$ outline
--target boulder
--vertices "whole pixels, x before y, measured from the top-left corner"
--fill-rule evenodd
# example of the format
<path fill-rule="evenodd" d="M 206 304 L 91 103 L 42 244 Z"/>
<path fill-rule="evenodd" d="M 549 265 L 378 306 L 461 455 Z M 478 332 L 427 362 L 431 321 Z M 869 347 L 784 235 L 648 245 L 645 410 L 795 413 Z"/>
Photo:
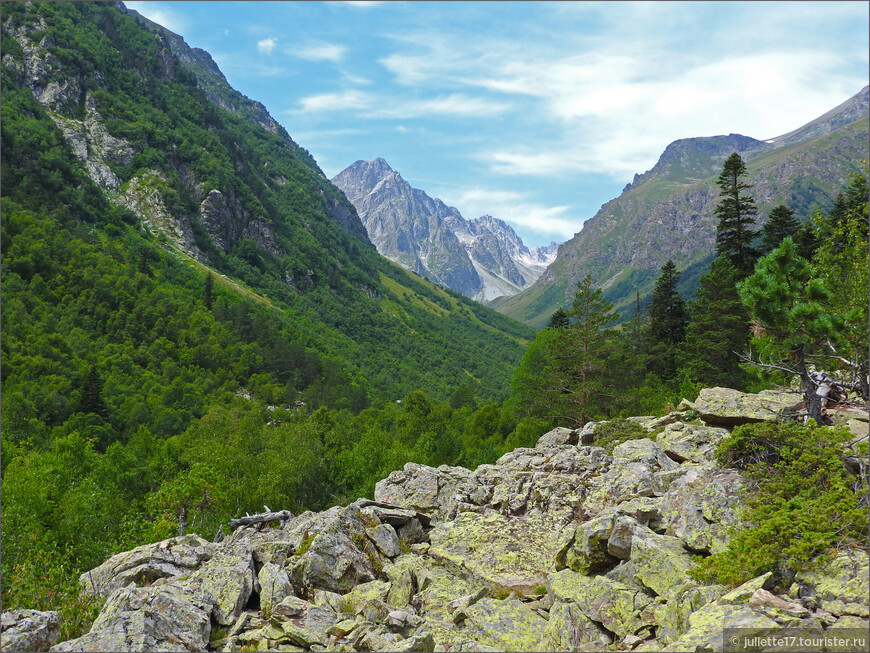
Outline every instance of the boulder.
<path fill-rule="evenodd" d="M 250 542 L 242 538 L 219 548 L 211 559 L 179 584 L 187 589 L 203 603 L 211 606 L 211 614 L 219 625 L 230 626 L 235 623 L 252 594 L 260 591 L 256 574 Z"/>
<path fill-rule="evenodd" d="M 852 614 L 858 616 L 866 616 L 870 592 L 870 563 L 867 552 L 859 549 L 839 551 L 828 561 L 797 573 L 795 579 L 800 588 L 798 594 L 801 598 L 814 597 L 820 603 L 820 607 L 836 615 Z"/>
<path fill-rule="evenodd" d="M 0 652 L 47 651 L 56 643 L 60 636 L 60 614 L 56 611 L 41 611 L 24 609 L 3 612 L 0 618 L 0 631 L 3 635 L 0 639 Z"/>
<path fill-rule="evenodd" d="M 409 637 L 391 646 L 389 650 L 399 653 L 430 653 L 434 651 L 436 645 L 435 640 L 431 633 L 424 631 Z"/>
<path fill-rule="evenodd" d="M 575 603 L 556 602 L 549 611 L 549 617 L 540 646 L 532 650 L 551 651 L 564 651 L 589 650 L 588 644 L 593 643 L 605 646 L 611 644 L 611 638 L 601 626 L 587 617 Z"/>
<path fill-rule="evenodd" d="M 638 462 L 630 462 L 610 467 L 607 471 L 584 481 L 586 488 L 586 495 L 582 502 L 582 508 L 585 513 L 586 517 L 595 517 L 607 508 L 613 508 L 628 500 L 639 497 L 651 497 L 663 494 L 662 485 L 658 482 L 649 466 Z"/>
<path fill-rule="evenodd" d="M 570 429 L 563 427 L 558 427 L 541 436 L 538 440 L 535 448 L 543 448 L 562 445 L 574 445 L 578 444 L 580 431 L 575 429 Z"/>
<path fill-rule="evenodd" d="M 491 588 L 530 594 L 536 589 L 544 586 L 548 573 L 554 570 L 554 559 L 568 537 L 570 527 L 561 526 L 543 515 L 531 515 L 521 518 L 510 518 L 493 511 L 482 513 L 463 513 L 453 521 L 441 523 L 430 532 L 431 546 L 427 554 L 459 574 Z"/>
<path fill-rule="evenodd" d="M 689 616 L 704 606 L 715 601 L 722 595 L 726 588 L 722 585 L 706 586 L 697 586 L 693 583 L 673 587 L 661 598 L 663 602 L 656 604 L 653 609 L 654 618 L 658 626 L 657 635 L 659 642 L 665 644 L 674 641 L 684 634 L 690 627 Z"/>
<path fill-rule="evenodd" d="M 500 600 L 485 598 L 465 609 L 466 618 L 463 624 L 463 636 L 485 645 L 491 646 L 500 651 L 534 651 L 543 637 L 547 626 L 547 621 L 519 600 L 514 599 Z"/>
<path fill-rule="evenodd" d="M 719 441 L 728 436 L 728 431 L 720 427 L 703 426 L 676 422 L 666 426 L 663 432 L 658 435 L 656 439 L 657 443 L 669 457 L 678 462 L 706 463 L 715 461 L 715 452 Z"/>
<path fill-rule="evenodd" d="M 376 501 L 389 503 L 405 508 L 433 515 L 439 518 L 447 518 L 454 512 L 456 500 L 453 496 L 474 489 L 473 473 L 468 469 L 443 465 L 437 468 L 415 463 L 406 463 L 402 471 L 393 471 L 387 478 L 376 483 L 374 496 Z"/>
<path fill-rule="evenodd" d="M 273 563 L 268 562 L 263 565 L 258 574 L 258 581 L 260 588 L 260 608 L 267 614 L 271 613 L 276 606 L 281 603 L 284 598 L 293 595 L 293 589 L 288 574 L 284 568 Z"/>
<path fill-rule="evenodd" d="M 719 599 L 719 603 L 725 605 L 739 605 L 746 604 L 751 597 L 756 591 L 772 584 L 772 572 L 768 572 L 742 584 L 726 593 Z"/>
<path fill-rule="evenodd" d="M 614 447 L 612 455 L 614 464 L 637 463 L 643 464 L 655 472 L 677 469 L 679 465 L 666 455 L 664 450 L 657 444 L 648 438 L 629 440 Z"/>
<path fill-rule="evenodd" d="M 621 636 L 633 634 L 645 626 L 655 625 L 651 607 L 653 600 L 640 587 L 612 580 L 604 576 L 587 577 L 570 570 L 563 570 L 552 574 L 548 577 L 548 588 L 556 601 L 575 603 L 588 618 L 603 625 L 607 630 Z"/>
<path fill-rule="evenodd" d="M 393 558 L 401 554 L 400 541 L 393 526 L 389 524 L 379 524 L 379 525 L 371 527 L 366 530 L 366 534 L 369 539 L 385 557 Z"/>
<path fill-rule="evenodd" d="M 689 615 L 689 628 L 681 637 L 668 643 L 667 650 L 680 651 L 724 651 L 724 628 L 740 629 L 740 636 L 764 635 L 778 631 L 781 627 L 777 622 L 747 606 L 724 605 L 714 602 L 706 605 Z"/>
<path fill-rule="evenodd" d="M 52 652 L 81 651 L 204 651 L 208 642 L 211 629 L 211 605 L 202 602 L 177 583 L 168 583 L 150 587 L 130 586 L 116 590 L 109 598 L 88 633 L 76 639 L 66 641 L 52 647 Z"/>
<path fill-rule="evenodd" d="M 643 585 L 659 595 L 666 594 L 671 588 L 682 585 L 689 581 L 686 573 L 695 566 L 691 557 L 686 551 L 683 542 L 679 538 L 656 534 L 651 532 L 644 536 L 635 536 L 631 543 L 631 560 L 634 564 L 636 577 Z"/>
<path fill-rule="evenodd" d="M 297 594 L 310 588 L 326 590 L 339 593 L 347 592 L 356 584 L 373 580 L 379 575 L 381 562 L 366 536 L 366 525 L 361 516 L 359 507 L 353 504 L 346 507 L 335 507 L 321 513 L 305 513 L 286 526 L 291 531 L 283 536 L 289 539 L 294 536 L 303 543 L 298 552 L 287 561 L 288 574 Z"/>
<path fill-rule="evenodd" d="M 746 482 L 738 471 L 704 466 L 690 469 L 681 477 L 673 481 L 662 499 L 662 524 L 666 534 L 678 537 L 693 551 L 714 553 L 725 549 L 728 527 L 738 524 L 738 511 L 743 504 L 742 493 Z"/>
<path fill-rule="evenodd" d="M 174 537 L 157 543 L 140 546 L 128 551 L 114 555 L 96 568 L 82 574 L 79 581 L 84 595 L 89 596 L 107 597 L 118 588 L 130 585 L 145 586 L 161 578 L 170 578 L 186 575 L 197 569 L 212 557 L 217 546 L 194 534 L 189 534 L 184 536 Z"/>
<path fill-rule="evenodd" d="M 749 394 L 726 388 L 717 387 L 702 389 L 697 399 L 691 406 L 703 421 L 711 425 L 730 426 L 756 422 L 776 422 L 796 416 L 803 401 L 803 395 L 796 393 L 766 390 L 756 394 Z"/>
<path fill-rule="evenodd" d="M 557 569 L 569 568 L 581 574 L 586 575 L 604 570 L 617 564 L 618 560 L 608 552 L 608 540 L 613 532 L 615 517 L 611 512 L 584 522 L 578 526 L 569 542 L 557 553 L 556 560 Z"/>

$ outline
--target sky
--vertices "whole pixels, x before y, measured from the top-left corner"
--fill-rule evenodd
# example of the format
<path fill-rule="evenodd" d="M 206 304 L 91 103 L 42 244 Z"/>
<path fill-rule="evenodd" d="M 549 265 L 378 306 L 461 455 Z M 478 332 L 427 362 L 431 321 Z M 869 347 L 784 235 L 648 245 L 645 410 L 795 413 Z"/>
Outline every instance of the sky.
<path fill-rule="evenodd" d="M 355 162 L 382 157 L 412 185 L 458 209 L 468 220 L 488 213 L 509 223 L 529 247 L 565 241 L 639 173 L 652 168 L 667 145 L 677 139 L 735 133 L 765 140 L 792 131 L 858 93 L 870 79 L 870 3 L 863 1 L 825 2 L 280 2 L 143 1 L 124 4 L 182 36 L 190 46 L 208 50 L 232 86 L 253 100 L 260 101 L 296 142 L 309 151 L 329 178 Z"/>

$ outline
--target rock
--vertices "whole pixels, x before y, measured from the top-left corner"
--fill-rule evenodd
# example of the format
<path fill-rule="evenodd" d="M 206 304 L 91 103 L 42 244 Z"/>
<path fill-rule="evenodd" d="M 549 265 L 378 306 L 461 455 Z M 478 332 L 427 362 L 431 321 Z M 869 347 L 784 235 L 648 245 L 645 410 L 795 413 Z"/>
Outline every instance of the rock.
<path fill-rule="evenodd" d="M 642 463 L 653 471 L 665 471 L 678 468 L 678 464 L 668 457 L 659 445 L 647 438 L 633 440 L 629 440 L 614 447 L 612 455 L 615 464 L 634 463 Z"/>
<path fill-rule="evenodd" d="M 558 651 L 570 651 L 581 650 L 582 644 L 595 643 L 608 646 L 611 642 L 611 638 L 598 624 L 587 617 L 575 603 L 556 602 L 550 610 L 549 617 L 540 646 L 533 650 Z M 589 646 L 583 646 L 584 650 Z"/>
<path fill-rule="evenodd" d="M 619 561 L 608 553 L 608 540 L 614 528 L 615 514 L 604 514 L 583 523 L 577 527 L 571 540 L 557 553 L 556 560 L 557 569 L 569 568 L 581 574 L 586 575 L 614 566 Z"/>
<path fill-rule="evenodd" d="M 226 626 L 234 625 L 253 592 L 260 590 L 258 584 L 250 542 L 242 539 L 218 548 L 212 558 L 186 579 L 180 582 L 205 603 L 212 606 L 211 613 L 218 624 Z"/>
<path fill-rule="evenodd" d="M 678 462 L 688 461 L 698 463 L 715 461 L 715 452 L 719 441 L 728 436 L 728 431 L 724 428 L 695 425 L 678 422 L 666 426 L 663 432 L 657 436 L 656 441 L 669 457 Z"/>
<path fill-rule="evenodd" d="M 197 569 L 213 556 L 216 546 L 194 534 L 171 538 L 154 544 L 144 545 L 113 556 L 96 568 L 82 574 L 79 580 L 83 595 L 106 597 L 119 588 L 133 584 L 139 586 L 147 585 L 161 578 L 170 578 L 186 575 Z"/>
<path fill-rule="evenodd" d="M 406 508 L 444 518 L 452 513 L 456 503 L 453 495 L 462 494 L 462 488 L 471 489 L 474 484 L 472 480 L 473 473 L 469 470 L 459 467 L 440 466 L 438 469 L 414 463 L 406 463 L 402 471 L 393 471 L 387 478 L 375 484 L 375 500 L 390 503 Z"/>
<path fill-rule="evenodd" d="M 582 507 L 588 517 L 593 517 L 601 513 L 604 509 L 615 507 L 627 500 L 639 497 L 652 497 L 658 494 L 663 494 L 662 485 L 654 478 L 652 470 L 646 464 L 633 462 L 612 466 L 604 473 L 590 478 L 586 483 L 588 487 L 582 503 Z"/>
<path fill-rule="evenodd" d="M 667 650 L 682 651 L 724 651 L 723 628 L 740 628 L 740 636 L 765 635 L 779 630 L 780 626 L 773 620 L 745 606 L 723 605 L 716 603 L 710 603 L 689 615 L 689 628 L 685 634 L 667 645 Z"/>
<path fill-rule="evenodd" d="M 293 595 L 293 589 L 285 569 L 271 562 L 267 562 L 262 567 L 258 575 L 258 580 L 260 588 L 260 608 L 268 614 L 272 612 L 278 604 L 280 604 L 284 598 Z"/>
<path fill-rule="evenodd" d="M 397 643 L 391 646 L 390 650 L 399 653 L 430 653 L 435 651 L 436 643 L 431 633 L 427 632 L 421 632 Z"/>
<path fill-rule="evenodd" d="M 480 643 L 494 647 L 500 651 L 535 651 L 544 635 L 547 624 L 546 620 L 518 600 L 506 600 L 502 601 L 490 598 L 485 598 L 465 609 L 466 617 L 464 622 L 463 635 Z"/>
<path fill-rule="evenodd" d="M 535 448 L 543 448 L 560 445 L 574 445 L 578 444 L 580 431 L 575 429 L 570 429 L 563 427 L 559 427 L 541 436 L 538 440 Z"/>
<path fill-rule="evenodd" d="M 6 652 L 47 651 L 56 643 L 60 636 L 60 614 L 56 611 L 42 611 L 21 609 L 3 612 L 0 618 L 0 631 L 3 635 L 0 639 L 0 651 Z"/>
<path fill-rule="evenodd" d="M 386 557 L 391 558 L 398 556 L 401 552 L 399 539 L 393 526 L 389 524 L 380 524 L 366 529 L 366 535 L 375 545 L 380 552 Z"/>
<path fill-rule="evenodd" d="M 163 585 L 141 588 L 132 586 L 119 589 L 110 596 L 88 633 L 76 639 L 66 641 L 52 647 L 51 651 L 59 652 L 64 651 L 203 651 L 208 642 L 211 628 L 211 605 L 202 603 L 178 584 L 168 583 Z"/>
<path fill-rule="evenodd" d="M 766 585 L 770 585 L 773 574 L 770 571 L 764 574 L 748 581 L 728 592 L 719 599 L 719 603 L 725 605 L 739 605 L 747 603 L 749 599 L 757 590 L 761 589 Z"/>
<path fill-rule="evenodd" d="M 368 621 L 377 622 L 383 621 L 391 610 L 387 602 L 391 584 L 383 581 L 372 581 L 357 585 L 349 592 L 344 597 L 349 609 L 356 614 L 361 615 Z"/>
<path fill-rule="evenodd" d="M 666 594 L 671 588 L 685 584 L 689 580 L 686 573 L 695 566 L 691 557 L 685 550 L 682 540 L 675 537 L 660 535 L 650 532 L 646 537 L 633 537 L 631 547 L 631 560 L 634 564 L 637 580 L 658 595 Z"/>
<path fill-rule="evenodd" d="M 674 481 L 662 498 L 662 522 L 666 534 L 678 537 L 692 550 L 712 553 L 724 550 L 726 546 L 728 528 L 738 524 L 738 512 L 743 503 L 742 494 L 745 482 L 741 474 L 735 470 L 698 467 L 689 470 L 682 476 Z"/>
<path fill-rule="evenodd" d="M 412 545 L 424 542 L 426 538 L 421 522 L 415 517 L 410 520 L 398 529 L 397 534 L 400 542 L 408 545 Z"/>
<path fill-rule="evenodd" d="M 641 627 L 656 624 L 651 610 L 645 609 L 654 601 L 641 588 L 609 579 L 603 576 L 585 577 L 571 570 L 563 570 L 550 575 L 548 579 L 548 586 L 556 601 L 574 602 L 588 618 L 601 624 L 608 630 L 620 636 L 635 634 Z"/>
<path fill-rule="evenodd" d="M 529 594 L 544 585 L 548 573 L 554 569 L 554 559 L 566 540 L 569 530 L 542 515 L 530 515 L 520 519 L 510 518 L 493 511 L 482 513 L 463 513 L 453 521 L 441 523 L 430 532 L 431 545 L 428 554 L 462 575 L 495 589 L 514 590 L 522 594 Z"/>
<path fill-rule="evenodd" d="M 654 606 L 653 611 L 655 620 L 658 625 L 657 632 L 657 637 L 660 642 L 666 644 L 677 639 L 689 629 L 689 616 L 702 607 L 716 600 L 724 593 L 726 588 L 720 585 L 698 587 L 693 583 L 685 585 L 673 587 L 662 597 L 665 601 Z"/>
<path fill-rule="evenodd" d="M 273 614 L 287 618 L 295 618 L 307 614 L 311 604 L 295 596 L 287 596 L 274 606 Z M 327 607 L 332 608 L 329 604 Z"/>
<path fill-rule="evenodd" d="M 803 606 L 799 604 L 787 601 L 771 593 L 764 589 L 757 589 L 748 600 L 748 605 L 752 607 L 770 607 L 785 613 L 789 615 L 801 618 L 809 616 L 809 611 Z"/>
<path fill-rule="evenodd" d="M 803 400 L 802 394 L 769 390 L 765 390 L 757 394 L 748 394 L 726 388 L 706 388 L 701 390 L 698 399 L 691 405 L 705 423 L 716 425 L 729 426 L 757 422 L 776 422 L 796 415 Z"/>
<path fill-rule="evenodd" d="M 855 604 L 867 607 L 870 593 L 870 563 L 866 550 L 841 550 L 828 562 L 797 573 L 795 579 L 800 586 L 799 594 L 802 598 L 808 596 L 816 597 L 821 603 L 822 608 L 836 614 L 854 613 L 845 609 L 845 604 Z"/>
<path fill-rule="evenodd" d="M 358 499 L 355 503 L 360 509 L 362 514 L 373 517 L 379 522 L 389 524 L 398 529 L 413 519 L 416 519 L 428 527 L 430 520 L 426 514 L 411 510 L 406 509 L 399 506 L 367 499 Z"/>
<path fill-rule="evenodd" d="M 285 527 L 285 537 L 294 536 L 308 545 L 302 545 L 302 552 L 287 562 L 288 574 L 297 593 L 306 588 L 323 589 L 339 593 L 347 592 L 356 584 L 373 580 L 379 575 L 380 565 L 376 555 L 371 556 L 359 547 L 365 548 L 368 541 L 365 534 L 366 528 L 358 507 L 353 504 L 346 507 L 335 507 L 318 514 L 303 513 Z"/>

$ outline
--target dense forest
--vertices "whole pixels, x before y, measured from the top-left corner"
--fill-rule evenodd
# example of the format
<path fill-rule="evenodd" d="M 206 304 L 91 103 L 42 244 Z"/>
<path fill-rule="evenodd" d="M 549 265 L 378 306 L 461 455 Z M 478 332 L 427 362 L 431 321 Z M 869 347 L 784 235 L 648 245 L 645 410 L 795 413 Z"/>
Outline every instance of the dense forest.
<path fill-rule="evenodd" d="M 855 364 L 855 378 L 867 379 L 867 177 L 853 178 L 831 211 L 799 226 L 784 207 L 758 232 L 751 213 L 735 213 L 728 197 L 751 199 L 737 160 L 723 171 L 718 256 L 690 304 L 675 292 L 680 273 L 671 262 L 662 269 L 649 310 L 615 329 L 618 318 L 588 278 L 578 286 L 573 305 L 557 312 L 538 335 L 493 311 L 416 277 L 378 256 L 369 243 L 331 217 L 329 207 L 347 203 L 302 149 L 236 112 L 214 105 L 180 61 L 168 66 L 160 40 L 110 3 L 3 3 L 2 127 L 2 597 L 3 607 L 64 608 L 66 636 L 81 630 L 93 609 L 77 598 L 77 577 L 114 553 L 187 530 L 210 538 L 231 518 L 263 509 L 317 510 L 372 494 L 375 482 L 409 461 L 475 467 L 517 447 L 530 446 L 551 427 L 644 414 L 663 414 L 707 384 L 754 390 L 805 372 L 775 361 L 824 354 L 832 370 Z M 57 124 L 85 117 L 92 100 L 112 136 L 137 145 L 129 160 L 109 162 L 121 185 L 110 191 L 97 185 Z M 199 258 L 192 255 L 117 199 L 131 183 L 150 176 L 171 215 L 190 224 Z M 41 46 L 55 80 L 77 78 L 76 100 L 49 110 L 28 83 L 25 50 L 13 34 Z M 233 219 L 268 223 L 275 245 L 266 246 L 230 221 L 220 239 L 199 220 L 201 202 L 216 188 L 238 208 Z M 792 308 L 783 315 L 753 298 L 796 274 L 802 280 L 778 299 Z M 752 345 L 765 359 L 741 362 L 734 352 L 749 350 L 751 321 L 764 325 Z"/>

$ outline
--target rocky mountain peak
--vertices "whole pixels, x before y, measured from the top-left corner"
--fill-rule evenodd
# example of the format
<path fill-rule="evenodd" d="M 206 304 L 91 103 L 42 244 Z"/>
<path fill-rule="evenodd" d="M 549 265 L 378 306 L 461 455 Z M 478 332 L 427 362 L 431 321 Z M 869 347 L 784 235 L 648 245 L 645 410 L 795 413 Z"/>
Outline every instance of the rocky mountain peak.
<path fill-rule="evenodd" d="M 552 260 L 551 256 L 539 251 L 533 254 L 508 224 L 488 214 L 468 221 L 457 210 L 413 187 L 381 157 L 371 161 L 357 161 L 332 179 L 354 205 L 368 232 L 370 238 L 380 253 L 410 270 L 480 301 L 486 301 L 501 296 L 514 294 L 534 282 Z"/>

